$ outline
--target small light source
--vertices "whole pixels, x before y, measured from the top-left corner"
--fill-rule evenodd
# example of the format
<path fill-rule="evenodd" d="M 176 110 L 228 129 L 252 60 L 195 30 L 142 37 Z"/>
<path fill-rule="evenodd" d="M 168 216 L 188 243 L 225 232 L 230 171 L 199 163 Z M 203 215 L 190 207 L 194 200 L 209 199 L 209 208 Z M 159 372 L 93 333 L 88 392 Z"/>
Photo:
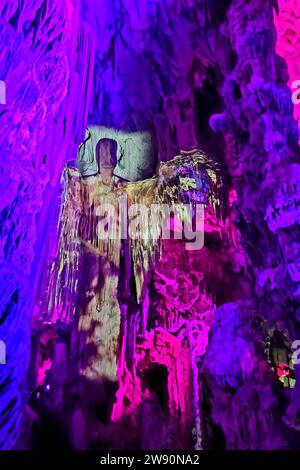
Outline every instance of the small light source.
<path fill-rule="evenodd" d="M 277 372 L 278 377 L 285 377 L 290 376 L 290 372 L 288 364 L 283 363 L 278 365 Z"/>
<path fill-rule="evenodd" d="M 0 80 L 0 104 L 6 104 L 6 85 L 4 81 Z"/>

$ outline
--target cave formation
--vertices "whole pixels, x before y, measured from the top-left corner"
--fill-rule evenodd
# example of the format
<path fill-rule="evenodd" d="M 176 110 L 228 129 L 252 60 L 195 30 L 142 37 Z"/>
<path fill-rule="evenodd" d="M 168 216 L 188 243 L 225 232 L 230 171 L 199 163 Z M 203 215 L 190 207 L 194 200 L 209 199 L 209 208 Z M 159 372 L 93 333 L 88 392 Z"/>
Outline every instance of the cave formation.
<path fill-rule="evenodd" d="M 300 449 L 299 375 L 297 364 L 300 339 L 300 220 L 299 107 L 297 91 L 300 19 L 297 15 L 297 0 L 110 0 L 29 0 L 23 1 L 0 0 L 0 123 L 1 140 L 0 255 L 0 449 L 153 450 L 273 450 Z M 186 227 L 189 214 L 192 235 L 199 229 L 204 236 L 195 249 L 187 233 L 179 237 L 180 227 Z M 172 206 L 169 237 L 162 237 L 166 219 L 151 207 Z M 129 236 L 132 225 L 151 232 L 145 239 Z M 105 237 L 103 233 L 124 231 L 126 236 Z M 133 210 L 140 204 L 145 208 L 138 219 Z"/>

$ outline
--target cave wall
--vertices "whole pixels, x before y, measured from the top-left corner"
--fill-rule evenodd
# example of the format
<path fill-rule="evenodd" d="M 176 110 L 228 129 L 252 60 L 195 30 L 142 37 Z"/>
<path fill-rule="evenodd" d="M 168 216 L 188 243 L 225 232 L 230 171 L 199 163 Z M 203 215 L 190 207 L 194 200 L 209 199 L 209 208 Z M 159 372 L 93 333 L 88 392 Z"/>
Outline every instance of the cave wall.
<path fill-rule="evenodd" d="M 218 110 L 218 96 L 216 90 L 218 75 L 218 62 L 230 60 L 230 47 L 228 37 L 223 34 L 218 37 L 214 31 L 210 32 L 210 27 L 206 28 L 206 18 L 211 15 L 215 23 L 220 21 L 224 16 L 228 2 L 212 2 L 210 7 L 208 2 L 200 0 L 175 1 L 171 0 L 138 2 L 130 0 L 108 2 L 104 1 L 96 2 L 83 1 L 82 6 L 83 16 L 96 32 L 96 42 L 94 84 L 88 123 L 131 132 L 148 130 L 156 136 L 158 155 L 161 160 L 171 159 L 180 149 L 186 150 L 201 145 L 209 148 L 210 130 L 208 123 L 208 114 Z M 198 129 L 206 137 L 201 140 Z"/>
<path fill-rule="evenodd" d="M 287 77 L 284 77 L 293 93 L 294 109 L 294 116 L 299 125 L 299 115 L 300 111 L 299 102 L 299 79 L 300 75 L 299 64 L 299 38 L 300 22 L 297 1 L 285 0 L 279 0 L 277 13 L 274 12 L 274 20 L 277 34 L 276 49 L 277 54 L 285 60 L 287 67 Z"/>
<path fill-rule="evenodd" d="M 289 86 L 297 78 L 297 46 L 298 42 L 296 8 L 293 1 L 278 1 L 279 14 L 273 11 L 277 3 L 266 0 L 220 2 L 203 0 L 133 2 L 129 0 L 120 2 L 54 1 L 1 2 L 1 80 L 6 81 L 6 104 L 1 105 L 2 180 L 1 215 L 1 339 L 7 343 L 7 363 L 1 370 L 2 448 L 12 448 L 17 438 L 22 405 L 27 399 L 25 380 L 29 351 L 29 331 L 35 293 L 38 288 L 45 253 L 48 266 L 56 254 L 56 227 L 59 181 L 65 161 L 75 158 L 76 148 L 83 139 L 86 124 L 104 126 L 122 131 L 149 131 L 155 136 L 159 158 L 167 161 L 181 149 L 200 146 L 223 165 L 231 198 L 232 239 L 223 255 L 221 276 L 227 280 L 225 287 L 213 290 L 216 320 L 204 363 L 199 369 L 200 397 L 210 396 L 202 421 L 209 421 L 207 429 L 219 427 L 224 435 L 227 448 L 283 448 L 295 445 L 297 434 L 290 438 L 285 426 L 297 429 L 297 388 L 290 393 L 282 390 L 264 358 L 264 340 L 271 330 L 279 329 L 292 339 L 298 338 L 299 296 L 299 171 L 298 128 L 293 116 L 298 117 L 297 105 L 293 106 Z M 166 293 L 158 280 L 155 290 L 164 292 L 155 312 L 164 323 Z M 231 415 L 240 417 L 242 409 L 246 417 L 232 424 Z M 280 401 L 290 405 L 288 414 L 278 406 Z M 236 277 L 243 286 L 232 288 Z M 214 437 L 204 436 L 210 447 Z M 259 425 L 263 430 L 261 436 L 254 431 Z M 170 277 L 167 265 L 164 274 Z M 212 251 L 220 253 L 217 245 Z"/>
<path fill-rule="evenodd" d="M 78 13 L 78 2 L 42 1 L 0 1 L 1 55 L 0 75 L 6 86 L 6 102 L 1 107 L 0 125 L 1 143 L 1 304 L 0 339 L 6 343 L 6 364 L 1 366 L 0 448 L 12 448 L 18 437 L 20 420 L 24 404 L 28 399 L 28 389 L 26 380 L 30 349 L 30 323 L 44 250 L 47 245 L 57 202 L 57 192 L 64 162 L 76 155 L 76 149 L 83 137 L 86 123 L 91 70 L 93 66 L 92 39 L 88 29 L 80 20 Z"/>
<path fill-rule="evenodd" d="M 263 448 L 276 448 L 290 445 L 284 437 L 285 424 L 284 411 L 275 411 L 274 403 L 279 403 L 282 392 L 266 363 L 263 343 L 271 330 L 278 329 L 292 339 L 297 338 L 299 328 L 297 320 L 299 304 L 299 270 L 298 265 L 299 213 L 298 208 L 299 168 L 298 129 L 293 114 L 297 117 L 297 107 L 293 106 L 291 88 L 297 61 L 297 21 L 294 4 L 283 2 L 235 0 L 223 3 L 203 1 L 187 2 L 147 2 L 143 7 L 130 9 L 125 1 L 115 14 L 112 8 L 106 24 L 112 24 L 105 32 L 105 41 L 96 47 L 96 68 L 98 77 L 103 77 L 95 87 L 94 98 L 90 119 L 95 123 L 135 130 L 139 130 L 154 126 L 160 159 L 167 159 L 180 148 L 200 145 L 222 163 L 228 175 L 228 186 L 233 195 L 233 222 L 240 234 L 241 265 L 234 268 L 247 285 L 246 296 L 242 289 L 239 294 L 246 297 L 241 304 L 231 303 L 225 296 L 217 306 L 222 314 L 213 331 L 207 354 L 212 359 L 205 364 L 207 386 L 214 397 L 211 402 L 213 421 L 225 431 L 228 447 Z M 270 417 L 264 421 L 259 410 L 261 405 L 254 405 L 244 423 L 229 429 L 227 411 L 217 404 L 225 389 L 226 403 L 229 396 L 233 401 L 231 413 L 237 413 L 235 397 L 240 408 L 245 397 L 256 403 L 261 395 L 266 395 L 265 412 Z M 136 97 L 132 75 L 137 76 L 143 95 Z M 263 438 L 250 430 L 261 425 L 267 437 Z M 255 358 L 244 375 L 244 363 L 249 355 Z M 172 7 L 177 12 L 176 17 L 167 12 Z M 223 342 L 228 333 L 228 346 L 224 349 Z M 251 431 L 243 437 L 243 426 Z M 140 113 L 140 107 L 147 109 L 147 113 Z M 128 48 L 134 49 L 134 53 L 128 54 Z M 230 347 L 232 336 L 237 337 Z M 126 25 L 131 24 L 130 34 Z M 116 78 L 111 81 L 111 72 Z"/>
<path fill-rule="evenodd" d="M 247 254 L 247 270 L 252 279 L 252 298 L 255 302 L 254 314 L 242 312 L 247 306 L 224 305 L 220 314 L 220 324 L 216 323 L 206 359 L 206 367 L 214 369 L 219 360 L 213 361 L 210 355 L 218 352 L 225 359 L 226 365 L 221 361 L 223 372 L 219 369 L 220 377 L 219 386 L 215 385 L 216 375 L 212 372 L 212 387 L 215 398 L 212 412 L 216 421 L 224 430 L 229 419 L 228 411 L 232 417 L 237 415 L 235 406 L 242 407 L 243 400 L 247 401 L 244 410 L 245 421 L 225 432 L 228 448 L 265 448 L 276 449 L 291 445 L 284 431 L 284 410 L 279 405 L 281 392 L 268 377 L 268 370 L 264 370 L 264 357 L 261 349 L 263 337 L 267 331 L 273 328 L 283 331 L 293 339 L 297 338 L 299 327 L 297 322 L 298 292 L 297 258 L 298 254 L 298 211 L 297 206 L 299 179 L 298 150 L 298 129 L 293 117 L 293 106 L 290 91 L 286 85 L 286 66 L 280 57 L 275 54 L 276 38 L 271 4 L 267 7 L 266 2 L 253 2 L 233 1 L 228 11 L 228 31 L 237 60 L 232 73 L 227 73 L 224 85 L 226 92 L 224 99 L 226 110 L 220 115 L 212 117 L 210 122 L 213 128 L 224 133 L 229 150 L 227 162 L 238 197 L 235 222 L 242 236 L 242 243 Z M 227 332 L 236 338 L 224 351 L 216 338 L 221 333 L 222 339 L 226 338 Z M 233 401 L 229 407 L 220 405 L 225 389 Z M 254 428 L 268 430 L 264 437 L 258 435 Z M 246 361 L 247 354 L 254 359 L 253 363 Z M 240 347 L 234 347 L 234 342 L 240 340 Z M 272 412 L 275 400 L 277 408 L 276 413 Z M 255 324 L 258 331 L 250 333 Z M 246 438 L 244 434 L 245 427 L 249 432 Z M 242 326 L 246 316 L 248 325 Z M 258 404 L 264 395 L 264 404 Z M 236 379 L 246 374 L 241 381 Z M 286 403 L 291 398 L 285 396 Z M 243 322 L 239 327 L 234 325 Z M 296 390 L 290 396 L 295 396 Z"/>

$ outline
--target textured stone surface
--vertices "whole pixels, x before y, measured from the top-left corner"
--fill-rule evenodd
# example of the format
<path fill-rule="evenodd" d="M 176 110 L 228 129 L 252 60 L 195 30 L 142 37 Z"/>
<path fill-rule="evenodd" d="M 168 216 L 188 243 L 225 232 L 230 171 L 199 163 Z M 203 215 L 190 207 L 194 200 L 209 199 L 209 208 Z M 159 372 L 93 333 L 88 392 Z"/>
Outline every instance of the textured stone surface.
<path fill-rule="evenodd" d="M 11 448 L 16 441 L 22 406 L 28 395 L 25 383 L 29 355 L 30 323 L 33 305 L 33 295 L 37 284 L 41 258 L 49 233 L 47 229 L 52 219 L 53 203 L 57 198 L 57 185 L 65 160 L 72 155 L 81 139 L 85 125 L 86 87 L 89 83 L 87 70 L 89 66 L 90 39 L 84 27 L 80 25 L 75 3 L 54 1 L 50 2 L 37 1 L 21 2 L 0 1 L 1 56 L 0 77 L 6 83 L 6 103 L 1 108 L 0 124 L 1 144 L 1 246 L 0 251 L 1 273 L 1 284 L 4 290 L 1 296 L 1 316 L 0 337 L 5 339 L 7 347 L 7 364 L 1 367 L 1 431 L 0 448 Z M 75 106 L 74 96 L 81 98 L 79 106 Z M 83 61 L 79 79 L 78 67 L 78 61 Z M 78 41 L 82 44 L 77 53 L 76 48 Z"/>
<path fill-rule="evenodd" d="M 299 62 L 299 40 L 300 20 L 297 0 L 278 0 L 279 14 L 273 16 L 277 33 L 277 39 L 276 50 L 280 57 L 284 59 L 288 72 L 288 84 L 293 93 L 296 102 L 294 108 L 294 115 L 299 124 L 300 111 L 299 102 L 300 71 Z"/>
<path fill-rule="evenodd" d="M 1 447 L 11 448 L 17 439 L 22 403 L 27 399 L 24 379 L 28 360 L 29 328 L 34 294 L 38 291 L 33 331 L 37 352 L 32 354 L 31 381 L 41 386 L 42 402 L 57 418 L 74 424 L 69 436 L 75 448 L 127 448 L 175 448 L 176 444 L 184 448 L 272 449 L 293 448 L 299 446 L 299 379 L 294 390 L 285 390 L 274 375 L 278 364 L 270 365 L 264 352 L 266 339 L 277 330 L 291 340 L 299 338 L 299 162 L 297 105 L 293 106 L 291 88 L 298 76 L 299 33 L 296 1 L 234 0 L 224 2 L 201 0 L 97 1 L 10 2 L 0 1 L 0 80 L 6 81 L 6 104 L 1 105 L 1 234 L 0 247 L 2 282 L 0 339 L 6 339 L 8 364 L 1 371 L 2 392 L 1 401 Z M 207 213 L 205 247 L 198 253 L 187 253 L 176 242 L 164 245 L 162 257 L 149 281 L 139 298 L 132 294 L 129 246 L 120 248 L 126 262 L 119 268 L 126 273 L 120 305 L 120 326 L 117 391 L 115 381 L 77 380 L 78 360 L 69 353 L 77 351 L 77 331 L 68 327 L 78 308 L 85 310 L 84 299 L 74 296 L 79 257 L 75 226 L 61 218 L 58 232 L 55 225 L 61 200 L 66 201 L 72 214 L 72 201 L 59 197 L 59 180 L 65 161 L 75 158 L 86 124 L 113 129 L 111 136 L 138 132 L 150 132 L 158 159 L 166 162 L 180 151 L 200 146 L 223 170 L 230 201 L 227 221 L 216 221 L 214 210 Z M 66 254 L 62 241 L 74 244 L 66 273 L 58 271 Z M 93 279 L 95 263 L 86 255 L 87 283 Z M 46 289 L 58 302 L 54 311 L 45 300 Z M 179 373 L 181 386 L 174 388 L 169 376 Z M 50 285 L 40 273 L 53 266 Z M 135 196 L 147 198 L 147 183 Z M 183 426 L 182 440 L 178 443 L 178 422 Z M 100 343 L 109 326 L 100 331 Z M 58 273 L 63 282 L 56 290 Z M 64 398 L 65 388 L 71 393 Z"/>

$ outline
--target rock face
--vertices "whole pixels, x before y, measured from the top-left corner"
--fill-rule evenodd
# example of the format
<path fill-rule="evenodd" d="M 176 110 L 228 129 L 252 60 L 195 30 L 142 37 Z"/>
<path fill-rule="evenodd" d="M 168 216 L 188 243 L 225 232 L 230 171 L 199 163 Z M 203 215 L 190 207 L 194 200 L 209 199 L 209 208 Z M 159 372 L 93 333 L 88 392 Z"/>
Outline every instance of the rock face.
<path fill-rule="evenodd" d="M 77 2 L 46 2 L 42 1 L 14 2 L 3 0 L 0 4 L 1 19 L 0 23 L 1 45 L 0 78 L 6 85 L 6 103 L 1 106 L 1 209 L 1 304 L 0 339 L 6 343 L 6 365 L 1 366 L 1 398 L 0 425 L 1 431 L 0 448 L 11 448 L 16 442 L 22 409 L 28 398 L 26 379 L 30 349 L 30 321 L 33 309 L 34 295 L 41 266 L 40 261 L 47 241 L 55 207 L 59 179 L 66 159 L 71 157 L 83 136 L 86 122 L 87 91 L 90 85 L 91 51 L 93 43 L 88 31 L 79 19 Z"/>
<path fill-rule="evenodd" d="M 276 28 L 277 34 L 276 52 L 285 60 L 288 70 L 288 76 L 284 76 L 284 80 L 288 80 L 288 84 L 293 93 L 294 111 L 294 116 L 299 124 L 300 111 L 299 102 L 299 88 L 300 84 L 299 79 L 300 75 L 299 60 L 299 38 L 300 20 L 297 6 L 297 2 L 289 0 L 279 0 L 278 4 L 279 8 L 278 14 L 274 15 L 274 20 Z"/>
<path fill-rule="evenodd" d="M 299 182 L 298 109 L 288 85 L 292 88 L 297 77 L 298 20 L 294 1 L 230 0 L 221 2 L 204 0 L 93 1 L 85 0 L 19 2 L 0 0 L 0 79 L 6 86 L 6 103 L 0 105 L 1 160 L 0 339 L 6 345 L 6 365 L 0 359 L 0 448 L 60 446 L 79 448 L 189 448 L 270 449 L 296 448 L 299 444 L 298 380 L 294 390 L 283 386 L 299 375 L 291 363 L 291 342 L 299 338 Z M 146 168 L 154 174 L 156 161 L 167 162 L 182 150 L 201 147 L 221 170 L 229 201 L 223 218 L 212 209 L 205 212 L 205 246 L 199 251 L 189 251 L 177 240 L 164 241 L 149 278 L 139 255 L 131 259 L 128 243 L 113 247 L 104 264 L 97 262 L 94 251 L 83 245 L 78 224 L 84 214 L 90 232 L 99 200 L 99 164 L 94 154 L 89 160 L 87 147 L 81 146 L 82 177 L 70 164 L 61 185 L 60 180 L 66 161 L 74 160 L 87 127 L 99 131 L 99 139 L 121 139 L 117 152 L 119 169 L 129 169 L 130 154 L 134 154 L 134 175 Z M 96 357 L 94 364 L 82 364 L 78 355 L 86 331 L 94 329 L 87 358 Z M 32 420 L 33 442 L 22 438 L 20 422 L 26 402 L 23 426 Z M 147 199 L 152 185 L 142 184 L 135 198 Z M 136 293 L 133 285 L 138 273 L 147 286 Z M 139 155 L 151 158 L 151 166 L 136 166 Z M 26 380 L 30 351 L 29 383 L 35 389 L 29 401 L 29 388 Z M 148 136 L 140 151 L 135 139 L 140 135 Z M 106 298 L 98 299 L 98 290 L 107 284 Z M 278 380 L 287 362 L 287 382 Z M 109 358 L 104 353 L 110 348 L 113 353 Z"/>

